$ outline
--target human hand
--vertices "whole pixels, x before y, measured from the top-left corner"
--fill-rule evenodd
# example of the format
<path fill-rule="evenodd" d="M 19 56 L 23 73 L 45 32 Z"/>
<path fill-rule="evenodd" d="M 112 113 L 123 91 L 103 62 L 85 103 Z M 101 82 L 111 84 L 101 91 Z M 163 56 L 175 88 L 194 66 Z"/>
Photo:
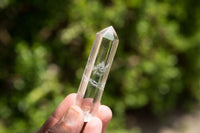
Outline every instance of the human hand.
<path fill-rule="evenodd" d="M 60 104 L 52 114 L 43 125 L 39 130 L 37 133 L 80 133 L 84 123 L 84 116 L 83 112 L 79 107 L 75 105 L 76 95 L 75 93 L 68 95 Z M 109 122 L 112 117 L 112 113 L 109 107 L 108 107 L 104 105 L 100 105 L 96 117 L 93 117 L 86 125 L 83 131 L 83 133 L 104 133 L 107 126 Z"/>

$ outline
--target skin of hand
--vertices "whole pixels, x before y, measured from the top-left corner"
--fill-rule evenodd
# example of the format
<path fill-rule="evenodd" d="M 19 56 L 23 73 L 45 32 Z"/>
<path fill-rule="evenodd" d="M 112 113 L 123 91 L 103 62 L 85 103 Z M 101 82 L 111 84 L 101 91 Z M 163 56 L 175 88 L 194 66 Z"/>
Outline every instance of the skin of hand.
<path fill-rule="evenodd" d="M 38 131 L 37 133 L 80 133 L 84 123 L 84 116 L 83 112 L 80 107 L 79 107 L 75 105 L 76 95 L 77 94 L 73 93 L 69 95 L 59 104 L 59 105 Z M 83 133 L 104 133 L 108 124 L 112 117 L 112 112 L 110 108 L 104 105 L 100 105 L 96 117 L 93 117 L 86 125 L 84 129 Z"/>

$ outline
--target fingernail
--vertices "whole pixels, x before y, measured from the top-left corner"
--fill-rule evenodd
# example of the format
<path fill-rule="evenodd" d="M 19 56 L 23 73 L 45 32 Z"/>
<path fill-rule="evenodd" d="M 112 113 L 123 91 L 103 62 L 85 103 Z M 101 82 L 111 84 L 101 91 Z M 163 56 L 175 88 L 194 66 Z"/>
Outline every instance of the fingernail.
<path fill-rule="evenodd" d="M 65 115 L 64 114 L 63 120 L 67 125 L 71 125 L 75 123 L 79 118 L 80 117 L 80 113 L 78 112 L 74 106 L 72 106 L 72 108 L 71 106 Z"/>

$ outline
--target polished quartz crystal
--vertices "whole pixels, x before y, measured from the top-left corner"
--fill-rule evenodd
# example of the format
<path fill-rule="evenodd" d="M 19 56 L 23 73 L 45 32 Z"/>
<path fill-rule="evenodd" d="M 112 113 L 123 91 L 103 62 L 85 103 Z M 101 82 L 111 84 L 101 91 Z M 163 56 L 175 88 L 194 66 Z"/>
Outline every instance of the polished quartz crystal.
<path fill-rule="evenodd" d="M 89 121 L 90 118 L 95 115 L 98 109 L 104 89 L 109 72 L 117 49 L 118 43 L 119 41 L 116 33 L 113 27 L 111 26 L 104 29 L 99 32 L 97 32 L 95 40 L 89 57 L 87 63 L 79 88 L 77 95 L 76 104 L 80 106 L 84 112 L 85 116 L 85 122 Z"/>

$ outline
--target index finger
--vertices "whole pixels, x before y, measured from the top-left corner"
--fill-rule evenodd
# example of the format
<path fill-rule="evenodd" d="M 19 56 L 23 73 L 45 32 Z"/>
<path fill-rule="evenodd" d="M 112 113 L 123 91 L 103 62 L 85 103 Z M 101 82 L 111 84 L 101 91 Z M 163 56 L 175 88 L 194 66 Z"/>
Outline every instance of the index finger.
<path fill-rule="evenodd" d="M 76 94 L 77 93 L 73 93 L 69 95 L 65 97 L 66 98 L 62 101 L 51 115 L 43 125 L 38 131 L 37 133 L 43 133 L 48 129 L 55 125 L 63 116 L 67 110 L 68 110 L 70 106 L 75 104 Z"/>

